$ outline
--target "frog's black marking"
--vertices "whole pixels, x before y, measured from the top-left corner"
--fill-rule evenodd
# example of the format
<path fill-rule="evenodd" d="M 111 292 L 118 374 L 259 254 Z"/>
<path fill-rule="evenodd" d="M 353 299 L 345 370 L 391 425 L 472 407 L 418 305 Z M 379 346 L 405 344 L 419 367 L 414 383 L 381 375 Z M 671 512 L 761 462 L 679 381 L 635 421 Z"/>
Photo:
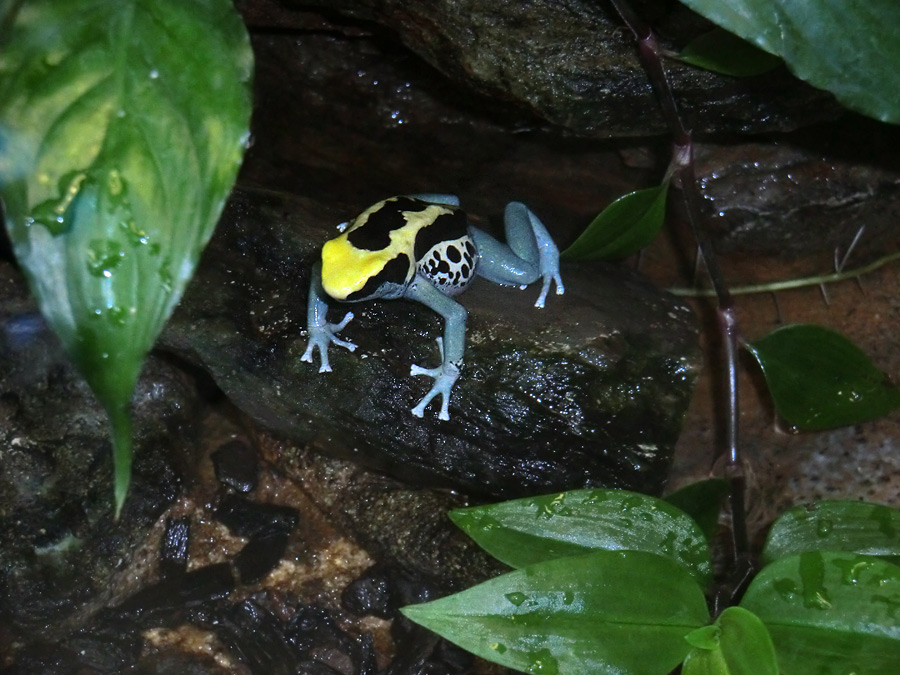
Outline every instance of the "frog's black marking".
<path fill-rule="evenodd" d="M 414 257 L 417 261 L 422 259 L 439 243 L 456 240 L 466 237 L 468 232 L 468 220 L 466 214 L 462 210 L 447 206 L 453 211 L 438 216 L 426 227 L 421 228 L 416 234 L 414 249 Z"/>
<path fill-rule="evenodd" d="M 384 297 L 377 292 L 387 290 L 382 287 L 386 284 L 404 285 L 408 280 L 412 266 L 410 259 L 407 255 L 401 253 L 386 263 L 378 273 L 369 278 L 363 287 L 357 291 L 351 293 L 347 296 L 346 301 L 360 301 L 378 297 Z"/>
<path fill-rule="evenodd" d="M 390 244 L 390 235 L 392 231 L 400 229 L 406 226 L 407 222 L 403 212 L 420 212 L 428 208 L 430 204 L 421 200 L 405 197 L 399 197 L 394 199 L 385 200 L 377 211 L 370 213 L 367 220 L 348 231 L 347 239 L 355 247 L 362 250 L 377 251 L 386 249 Z"/>

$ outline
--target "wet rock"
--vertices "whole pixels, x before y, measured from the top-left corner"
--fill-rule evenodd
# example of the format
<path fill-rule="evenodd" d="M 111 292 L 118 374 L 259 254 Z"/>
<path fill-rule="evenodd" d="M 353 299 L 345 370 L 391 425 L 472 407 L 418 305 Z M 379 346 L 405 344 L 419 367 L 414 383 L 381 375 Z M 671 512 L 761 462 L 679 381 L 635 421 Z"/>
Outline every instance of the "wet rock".
<path fill-rule="evenodd" d="M 666 131 L 656 101 L 639 62 L 635 42 L 610 5 L 577 0 L 510 3 L 503 0 L 446 0 L 440 1 L 342 0 L 325 3 L 301 3 L 304 10 L 315 4 L 330 12 L 337 10 L 364 22 L 375 22 L 389 29 L 403 44 L 451 80 L 481 94 L 532 112 L 538 117 L 584 136 L 615 138 L 654 135 Z M 677 97 L 694 131 L 741 133 L 791 129 L 801 124 L 836 116 L 840 110 L 831 97 L 796 80 L 783 69 L 762 77 L 738 79 L 720 76 L 667 59 L 666 68 Z M 642 2 L 637 9 L 661 31 L 663 46 L 676 51 L 711 26 L 676 3 Z M 247 11 L 251 19 L 299 28 L 313 19 L 284 12 L 269 16 Z M 285 0 L 281 4 L 289 8 L 299 3 Z M 382 41 L 389 45 L 394 35 L 387 35 Z M 332 31 L 346 30 L 346 26 L 338 25 Z"/>
<path fill-rule="evenodd" d="M 175 672 L 179 675 L 232 675 L 233 671 L 217 664 L 213 658 L 208 656 L 184 653 L 173 649 L 149 655 L 142 659 L 133 672 L 137 675 L 171 675 Z"/>
<path fill-rule="evenodd" d="M 190 528 L 189 518 L 167 519 L 159 556 L 160 575 L 164 577 L 173 577 L 183 575 L 187 569 Z"/>
<path fill-rule="evenodd" d="M 293 675 L 298 672 L 319 675 L 375 675 L 375 662 L 371 640 L 367 638 L 355 639 L 342 630 L 327 611 L 311 605 L 298 607 L 288 622 L 274 615 L 270 610 L 250 600 L 230 607 L 216 616 L 212 629 L 223 643 L 227 644 L 252 673 L 269 673 L 273 675 Z"/>
<path fill-rule="evenodd" d="M 212 459 L 217 480 L 222 484 L 238 492 L 245 493 L 252 492 L 257 484 L 258 465 L 256 455 L 252 448 L 240 441 L 231 441 L 215 451 L 212 455 Z"/>
<path fill-rule="evenodd" d="M 234 564 L 241 583 L 249 585 L 259 582 L 274 568 L 283 556 L 287 547 L 288 537 L 286 533 L 277 533 L 250 540 L 246 546 L 242 549 L 236 558 Z"/>
<path fill-rule="evenodd" d="M 122 672 L 122 664 L 133 664 L 140 654 L 140 639 L 136 632 L 122 630 L 120 626 L 108 625 L 94 629 L 81 629 L 63 641 L 46 641 L 36 640 L 17 653 L 14 664 L 2 671 L 5 675 L 70 675 L 74 673 L 99 674 Z"/>
<path fill-rule="evenodd" d="M 563 267 L 567 295 L 550 297 L 543 311 L 532 307 L 538 290 L 517 291 L 477 280 L 461 300 L 469 311 L 466 365 L 450 401 L 451 422 L 439 422 L 432 406 L 420 420 L 409 412 L 431 385 L 409 375 L 410 364 L 438 364 L 435 339 L 443 331 L 440 318 L 424 306 L 398 300 L 355 305 L 357 317 L 342 334 L 360 345 L 355 354 L 332 349 L 333 373 L 319 374 L 316 366 L 299 361 L 307 343 L 303 333 L 309 268 L 332 223 L 347 219 L 306 201 L 285 201 L 244 193 L 234 198 L 162 343 L 205 368 L 234 403 L 259 422 L 291 438 L 409 480 L 497 497 L 594 485 L 626 487 L 653 492 L 660 489 L 689 397 L 698 355 L 693 317 L 687 308 L 622 269 L 601 266 Z"/>
<path fill-rule="evenodd" d="M 278 534 L 288 534 L 297 526 L 298 514 L 296 509 L 289 507 L 255 502 L 231 495 L 227 495 L 221 501 L 216 513 L 216 518 L 228 527 L 234 535 L 243 537 L 258 538 Z"/>
<path fill-rule="evenodd" d="M 163 579 L 157 583 L 145 587 L 114 608 L 109 615 L 138 620 L 144 625 L 159 625 L 181 620 L 185 612 L 228 595 L 235 587 L 235 581 L 231 566 L 227 563 L 220 563 L 199 568 L 182 575 Z"/>
<path fill-rule="evenodd" d="M 362 468 L 357 463 L 333 458 L 304 446 L 285 442 L 264 433 L 260 433 L 260 453 L 291 481 L 300 485 L 327 521 L 349 535 L 376 559 L 400 571 L 409 582 L 398 583 L 408 601 L 413 602 L 416 595 L 407 592 L 414 589 L 445 594 L 469 587 L 501 572 L 504 568 L 461 532 L 446 516 L 448 510 L 468 503 L 462 496 L 449 492 L 412 487 L 379 473 Z"/>
<path fill-rule="evenodd" d="M 379 563 L 371 567 L 360 577 L 347 586 L 342 594 L 341 602 L 344 608 L 358 615 L 372 615 L 387 619 L 395 617 L 399 609 L 406 605 L 423 603 L 435 599 L 438 595 L 435 589 L 429 587 L 420 580 L 411 578 L 400 569 L 387 564 Z"/>
<path fill-rule="evenodd" d="M 109 600 L 117 592 L 110 580 L 179 491 L 183 473 L 195 452 L 193 419 L 197 411 L 192 379 L 159 359 L 149 359 L 132 401 L 135 421 L 135 456 L 132 487 L 119 521 L 112 520 L 112 459 L 106 415 L 39 315 L 20 275 L 8 263 L 0 263 L 0 454 L 0 541 L 0 624 L 24 632 L 35 626 L 48 626 L 48 637 L 64 620 Z"/>
<path fill-rule="evenodd" d="M 900 163 L 894 150 L 900 142 L 900 133 L 897 128 L 854 117 L 847 124 L 834 126 L 825 134 L 799 133 L 766 143 L 759 142 L 726 146 L 699 145 L 696 153 L 699 184 L 707 203 L 709 230 L 719 252 L 761 254 L 785 259 L 808 257 L 824 251 L 830 259 L 835 249 L 846 252 L 861 226 L 866 226 L 853 260 L 870 260 L 881 255 L 897 241 L 896 224 L 900 214 Z"/>

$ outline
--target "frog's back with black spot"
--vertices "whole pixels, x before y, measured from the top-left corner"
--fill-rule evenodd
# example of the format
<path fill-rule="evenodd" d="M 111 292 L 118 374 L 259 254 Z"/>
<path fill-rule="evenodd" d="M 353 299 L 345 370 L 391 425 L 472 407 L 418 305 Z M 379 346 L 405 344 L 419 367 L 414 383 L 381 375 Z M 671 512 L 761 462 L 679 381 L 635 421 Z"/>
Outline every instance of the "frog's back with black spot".
<path fill-rule="evenodd" d="M 410 197 L 394 197 L 373 205 L 357 217 L 342 235 L 326 243 L 322 250 L 322 287 L 328 295 L 337 300 L 350 301 L 400 297 L 418 272 L 445 294 L 455 295 L 465 289 L 475 274 L 478 258 L 468 230 L 468 221 L 464 211 L 451 205 L 433 203 Z"/>

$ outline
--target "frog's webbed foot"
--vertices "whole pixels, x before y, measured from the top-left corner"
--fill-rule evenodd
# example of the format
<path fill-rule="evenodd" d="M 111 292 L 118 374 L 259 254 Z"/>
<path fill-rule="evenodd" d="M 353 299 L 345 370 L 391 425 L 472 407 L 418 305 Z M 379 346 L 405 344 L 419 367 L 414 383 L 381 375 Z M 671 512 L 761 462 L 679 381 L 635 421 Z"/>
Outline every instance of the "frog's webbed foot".
<path fill-rule="evenodd" d="M 544 308 L 546 299 L 552 282 L 555 282 L 556 290 L 556 295 L 563 295 L 565 291 L 558 268 L 558 263 L 554 271 L 548 272 L 543 271 L 543 264 L 542 267 L 542 290 L 534 306 L 538 308 Z"/>
<path fill-rule="evenodd" d="M 319 349 L 321 364 L 318 372 L 332 372 L 328 356 L 328 348 L 331 342 L 352 352 L 356 349 L 357 345 L 349 341 L 341 339 L 337 335 L 353 318 L 353 312 L 347 312 L 343 319 L 338 323 L 325 323 L 321 325 L 308 325 L 309 340 L 306 350 L 302 356 L 301 361 L 313 363 L 313 357 L 314 349 Z"/>
<path fill-rule="evenodd" d="M 523 289 L 540 279 L 542 283 L 542 289 L 535 303 L 536 307 L 543 308 L 551 286 L 555 282 L 557 295 L 562 295 L 565 291 L 561 278 L 558 249 L 543 223 L 527 206 L 520 202 L 510 202 L 504 211 L 504 219 L 507 244 L 502 243 L 477 228 L 470 226 L 470 234 L 474 240 L 480 256 L 477 274 L 493 282 L 505 285 L 516 285 Z"/>
<path fill-rule="evenodd" d="M 442 403 L 440 412 L 438 416 L 441 420 L 449 420 L 449 414 L 448 410 L 450 393 L 460 374 L 460 366 L 450 361 L 443 360 L 441 365 L 435 368 L 424 368 L 417 365 L 412 365 L 410 373 L 412 376 L 425 375 L 432 377 L 435 381 L 432 387 L 422 400 L 412 410 L 413 415 L 420 418 L 424 415 L 425 408 L 438 395 L 442 395 Z M 443 357 L 443 342 L 441 338 L 437 338 L 438 344 Z"/>
<path fill-rule="evenodd" d="M 563 295 L 565 291 L 561 278 L 559 260 L 559 251 L 545 227 L 538 217 L 526 207 L 524 207 L 535 238 L 538 251 L 538 261 L 539 273 L 542 280 L 542 290 L 535 304 L 536 308 L 543 308 L 552 282 L 555 282 L 557 295 Z"/>

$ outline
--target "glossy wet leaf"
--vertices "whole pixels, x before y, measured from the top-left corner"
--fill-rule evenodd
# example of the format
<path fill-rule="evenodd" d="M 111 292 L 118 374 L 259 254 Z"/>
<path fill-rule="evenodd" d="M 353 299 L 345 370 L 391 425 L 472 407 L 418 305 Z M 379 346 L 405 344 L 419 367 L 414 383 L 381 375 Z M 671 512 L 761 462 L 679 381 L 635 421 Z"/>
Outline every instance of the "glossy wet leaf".
<path fill-rule="evenodd" d="M 684 4 L 731 32 L 782 58 L 796 75 L 817 87 L 831 91 L 845 106 L 881 120 L 900 124 L 900 100 L 895 93 L 900 90 L 900 43 L 897 39 L 897 27 L 900 23 L 900 4 L 894 0 L 871 0 L 865 3 L 854 0 L 835 0 L 807 2 L 791 2 L 781 0 L 682 0 Z"/>
<path fill-rule="evenodd" d="M 708 543 L 701 529 L 691 518 L 667 502 L 653 497 L 623 490 L 601 489 L 586 489 L 509 501 L 491 505 L 464 508 L 451 511 L 450 518 L 491 555 L 513 567 L 522 567 L 554 558 L 581 554 L 591 550 L 638 550 L 669 557 L 691 571 L 701 584 L 705 584 L 712 575 Z"/>
<path fill-rule="evenodd" d="M 762 74 L 775 68 L 782 62 L 779 58 L 765 51 L 729 32 L 720 28 L 716 28 L 695 38 L 676 57 L 686 63 L 718 73 L 738 77 L 747 77 Z"/>
<path fill-rule="evenodd" d="M 688 484 L 676 491 L 665 496 L 665 500 L 691 517 L 701 528 L 708 540 L 712 539 L 718 530 L 719 520 L 723 505 L 729 494 L 728 482 L 718 478 L 712 478 Z"/>
<path fill-rule="evenodd" d="M 871 675 L 889 675 L 895 673 L 900 662 L 900 567 L 876 558 L 836 552 L 808 552 L 782 558 L 764 567 L 751 583 L 740 605 L 754 613 L 763 621 L 772 637 L 781 671 L 795 675 L 845 675 L 850 672 Z"/>
<path fill-rule="evenodd" d="M 639 675 L 667 675 L 691 649 L 684 636 L 708 622 L 708 613 L 703 593 L 686 569 L 669 559 L 639 551 L 600 551 L 590 554 L 552 560 L 511 572 L 449 597 L 426 604 L 404 607 L 404 615 L 481 657 L 527 673 L 570 675 L 612 672 Z"/>
<path fill-rule="evenodd" d="M 835 331 L 813 324 L 796 324 L 780 328 L 746 346 L 761 366 L 777 412 L 784 420 L 802 430 L 816 430 L 853 425 L 885 415 L 900 406 L 900 389 L 890 384 L 865 354 L 849 340 Z"/>
<path fill-rule="evenodd" d="M 892 562 L 900 562 L 900 511 L 886 506 L 858 501 L 819 501 L 808 506 L 797 506 L 783 513 L 772 525 L 762 553 L 762 560 L 767 563 L 786 556 L 806 551 L 819 550 L 843 551 L 882 557 Z"/>
<path fill-rule="evenodd" d="M 752 612 L 740 607 L 729 607 L 721 613 L 714 625 L 702 628 L 687 636 L 687 640 L 694 648 L 688 655 L 682 668 L 681 675 L 778 675 L 779 671 L 772 641 L 764 624 Z"/>
<path fill-rule="evenodd" d="M 596 217 L 579 237 L 561 255 L 565 260 L 613 260 L 625 257 L 639 251 L 652 242 L 662 227 L 665 216 L 668 181 L 658 186 L 644 189 L 624 195 L 613 202 Z"/>
<path fill-rule="evenodd" d="M 248 132 L 252 59 L 247 33 L 230 0 L 29 0 L 23 3 L 0 2 L 4 32 L 0 49 L 0 190 L 5 206 L 6 224 L 16 255 L 43 312 L 109 414 L 115 448 L 115 496 L 118 513 L 128 486 L 131 457 L 130 398 L 145 356 L 180 297 L 220 213 L 242 157 Z"/>

